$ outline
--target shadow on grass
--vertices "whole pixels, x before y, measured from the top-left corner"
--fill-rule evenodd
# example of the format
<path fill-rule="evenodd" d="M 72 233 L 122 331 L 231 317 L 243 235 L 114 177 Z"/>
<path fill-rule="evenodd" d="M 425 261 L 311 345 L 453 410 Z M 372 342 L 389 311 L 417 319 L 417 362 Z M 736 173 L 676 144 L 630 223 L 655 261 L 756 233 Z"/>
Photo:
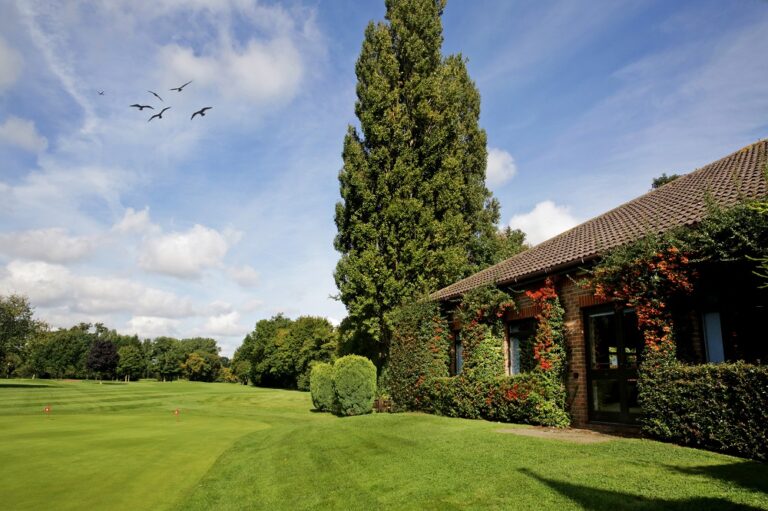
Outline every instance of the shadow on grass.
<path fill-rule="evenodd" d="M 753 461 L 745 461 L 740 463 L 716 465 L 692 467 L 666 466 L 667 469 L 688 475 L 702 475 L 714 479 L 719 480 L 729 485 L 737 485 L 743 488 L 768 494 L 768 465 Z"/>
<path fill-rule="evenodd" d="M 0 382 L 0 388 L 44 388 L 51 387 L 54 385 L 42 384 L 34 384 L 12 383 L 4 383 Z"/>
<path fill-rule="evenodd" d="M 760 509 L 752 506 L 735 503 L 727 499 L 708 497 L 695 497 L 683 499 L 670 499 L 645 497 L 622 492 L 589 487 L 542 477 L 526 469 L 521 469 L 520 472 L 548 486 L 562 495 L 572 500 L 584 509 L 597 511 L 638 510 L 701 511 L 721 511 L 725 510 L 746 511 L 756 511 Z"/>

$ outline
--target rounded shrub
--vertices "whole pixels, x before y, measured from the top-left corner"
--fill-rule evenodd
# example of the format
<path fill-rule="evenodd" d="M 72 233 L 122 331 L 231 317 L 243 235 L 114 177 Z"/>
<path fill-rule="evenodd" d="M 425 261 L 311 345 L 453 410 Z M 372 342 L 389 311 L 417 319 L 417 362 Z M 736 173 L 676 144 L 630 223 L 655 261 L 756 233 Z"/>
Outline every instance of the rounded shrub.
<path fill-rule="evenodd" d="M 373 404 L 376 391 L 376 369 L 373 363 L 367 358 L 356 355 L 347 355 L 336 360 L 333 369 L 333 386 L 336 402 L 336 411 L 341 415 L 359 415 L 372 412 Z"/>
<path fill-rule="evenodd" d="M 310 391 L 313 403 L 316 409 L 323 411 L 332 411 L 334 403 L 333 370 L 333 366 L 328 363 L 321 362 L 313 365 L 310 375 Z"/>

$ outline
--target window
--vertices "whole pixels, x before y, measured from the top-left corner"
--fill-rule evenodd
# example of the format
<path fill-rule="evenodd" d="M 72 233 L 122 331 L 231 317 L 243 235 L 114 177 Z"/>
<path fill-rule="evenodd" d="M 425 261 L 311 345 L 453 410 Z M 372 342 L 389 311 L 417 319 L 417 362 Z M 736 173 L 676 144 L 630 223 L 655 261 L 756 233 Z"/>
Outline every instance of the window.
<path fill-rule="evenodd" d="M 536 325 L 534 320 L 528 319 L 513 322 L 509 324 L 508 333 L 507 358 L 507 373 L 510 375 L 520 374 L 531 368 L 534 363 L 532 352 L 532 340 L 535 334 L 535 329 Z"/>
<path fill-rule="evenodd" d="M 455 374 L 457 375 L 461 374 L 463 363 L 463 351 L 461 337 L 461 333 L 457 332 L 454 339 L 455 343 L 454 345 L 455 357 Z"/>
<path fill-rule="evenodd" d="M 719 312 L 708 312 L 703 314 L 703 325 L 707 362 L 716 363 L 720 363 L 725 361 L 725 357 L 722 332 L 720 316 Z"/>

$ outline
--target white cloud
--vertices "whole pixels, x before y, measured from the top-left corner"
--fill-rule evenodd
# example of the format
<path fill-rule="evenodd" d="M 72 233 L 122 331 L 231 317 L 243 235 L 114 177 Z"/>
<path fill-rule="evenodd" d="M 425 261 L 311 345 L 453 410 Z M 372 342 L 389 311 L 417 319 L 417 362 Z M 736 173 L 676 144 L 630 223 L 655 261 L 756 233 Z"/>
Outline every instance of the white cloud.
<path fill-rule="evenodd" d="M 565 231 L 578 224 L 579 222 L 570 212 L 568 206 L 558 206 L 553 201 L 547 200 L 536 204 L 532 211 L 524 214 L 514 215 L 510 220 L 508 224 L 512 229 L 520 229 L 525 232 L 527 241 L 533 244 L 537 244 Z"/>
<path fill-rule="evenodd" d="M 118 223 L 114 225 L 113 230 L 119 232 L 127 233 L 132 232 L 143 232 L 153 227 L 150 220 L 149 211 L 149 207 L 145 207 L 143 210 L 137 211 L 130 207 L 126 209 L 126 210 L 122 219 Z"/>
<path fill-rule="evenodd" d="M 37 261 L 33 262 L 11 261 L 0 275 L 0 288 L 8 292 L 26 295 L 35 306 L 43 306 L 61 303 L 71 292 L 71 273 L 65 267 Z"/>
<path fill-rule="evenodd" d="M 210 316 L 203 327 L 203 331 L 206 335 L 217 336 L 225 336 L 229 337 L 238 336 L 243 336 L 248 332 L 248 328 L 239 324 L 240 314 L 236 310 L 229 313 Z"/>
<path fill-rule="evenodd" d="M 253 312 L 260 309 L 264 306 L 264 301 L 259 299 L 250 299 L 240 305 L 239 309 L 245 312 Z"/>
<path fill-rule="evenodd" d="M 145 316 L 134 316 L 128 321 L 126 331 L 130 332 L 134 332 L 142 338 L 152 338 L 160 336 L 177 336 L 179 332 L 179 322 L 178 320 L 161 317 Z"/>
<path fill-rule="evenodd" d="M 228 271 L 229 275 L 240 285 L 244 287 L 253 287 L 257 285 L 259 281 L 259 274 L 255 269 L 248 265 L 243 265 L 241 266 L 234 266 L 229 268 Z"/>
<path fill-rule="evenodd" d="M 220 266 L 223 258 L 231 246 L 239 241 L 241 233 L 227 229 L 222 233 L 210 228 L 197 224 L 188 231 L 155 236 L 145 239 L 140 250 L 139 265 L 146 270 L 182 278 L 198 278 L 206 268 Z"/>
<path fill-rule="evenodd" d="M 82 258 L 92 251 L 98 243 L 98 239 L 91 237 L 70 237 L 65 229 L 57 228 L 44 229 L 10 233 L 0 233 L 0 252 L 10 256 L 53 262 L 75 261 Z"/>
<path fill-rule="evenodd" d="M 28 296 L 33 304 L 41 306 L 65 306 L 71 311 L 95 315 L 118 312 L 149 316 L 159 316 L 171 318 L 189 317 L 197 314 L 197 310 L 188 298 L 180 297 L 174 293 L 150 287 L 131 280 L 121 278 L 75 275 L 65 266 L 38 261 L 15 261 L 10 262 L 0 276 L 0 288 Z"/>
<path fill-rule="evenodd" d="M 46 138 L 38 134 L 34 123 L 30 120 L 23 119 L 10 115 L 0 127 L 0 141 L 10 145 L 19 147 L 27 151 L 38 153 L 43 151 L 47 148 L 48 143 Z"/>
<path fill-rule="evenodd" d="M 486 176 L 488 185 L 494 187 L 505 183 L 514 177 L 517 171 L 516 163 L 511 155 L 507 152 L 503 150 L 495 148 L 489 148 L 488 153 Z"/>
<path fill-rule="evenodd" d="M 178 80 L 179 75 L 194 80 L 195 86 L 222 92 L 232 98 L 241 98 L 262 104 L 292 98 L 297 91 L 303 75 L 303 65 L 300 53 L 290 38 L 282 37 L 264 42 L 253 40 L 242 46 L 226 38 L 207 54 L 197 54 L 190 48 L 174 44 L 163 47 L 160 54 L 161 68 L 169 80 Z"/>
<path fill-rule="evenodd" d="M 14 84 L 20 74 L 23 62 L 20 54 L 6 43 L 7 42 L 0 36 L 0 92 Z"/>

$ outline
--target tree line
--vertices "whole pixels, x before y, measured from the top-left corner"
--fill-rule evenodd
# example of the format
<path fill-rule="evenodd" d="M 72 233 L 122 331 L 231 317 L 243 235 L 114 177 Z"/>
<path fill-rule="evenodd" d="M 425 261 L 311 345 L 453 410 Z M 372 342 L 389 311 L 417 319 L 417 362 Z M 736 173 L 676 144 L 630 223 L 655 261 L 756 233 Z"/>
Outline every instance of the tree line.
<path fill-rule="evenodd" d="M 304 390 L 309 390 L 309 374 L 315 362 L 333 362 L 339 351 L 337 330 L 327 319 L 319 317 L 303 316 L 293 320 L 279 314 L 269 319 L 258 321 L 253 331 L 247 335 L 233 357 L 232 368 L 243 384 L 250 380 L 254 385 Z"/>
<path fill-rule="evenodd" d="M 137 380 L 143 378 L 154 378 L 164 381 L 185 378 L 195 381 L 238 381 L 231 368 L 229 359 L 219 355 L 220 349 L 214 339 L 200 337 L 183 339 L 164 337 L 140 340 L 137 335 L 123 335 L 101 324 L 80 323 L 69 328 L 52 329 L 44 322 L 34 318 L 33 309 L 26 297 L 18 295 L 0 296 L 0 372 L 4 377 L 63 378 L 83 379 L 93 378 Z"/>

